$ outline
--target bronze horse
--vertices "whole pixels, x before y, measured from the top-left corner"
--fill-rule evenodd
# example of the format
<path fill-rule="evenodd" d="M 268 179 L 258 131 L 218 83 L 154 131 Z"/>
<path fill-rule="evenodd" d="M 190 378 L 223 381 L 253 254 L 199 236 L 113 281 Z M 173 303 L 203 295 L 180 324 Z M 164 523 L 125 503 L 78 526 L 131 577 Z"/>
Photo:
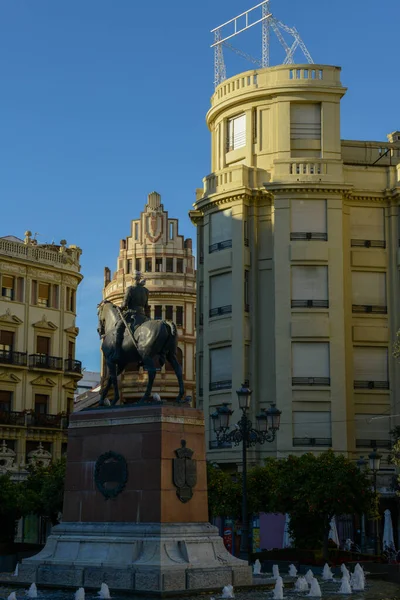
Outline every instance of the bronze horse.
<path fill-rule="evenodd" d="M 119 394 L 117 380 L 117 375 L 123 372 L 128 365 L 133 364 L 143 365 L 148 374 L 148 383 L 142 401 L 151 400 L 152 396 L 152 388 L 156 373 L 154 358 L 159 356 L 159 363 L 162 367 L 166 359 L 170 363 L 176 375 L 179 386 L 179 393 L 175 401 L 181 402 L 184 397 L 184 387 L 181 366 L 177 360 L 176 353 L 178 339 L 176 326 L 173 322 L 150 319 L 137 327 L 133 334 L 126 329 L 124 335 L 119 361 L 114 362 L 116 339 L 116 327 L 122 318 L 118 307 L 106 300 L 99 304 L 98 309 L 99 326 L 98 331 L 102 341 L 101 347 L 109 372 L 109 377 L 105 386 L 101 392 L 99 405 L 103 407 L 106 396 L 112 384 L 114 391 L 114 396 L 111 406 L 115 405 L 119 399 Z"/>

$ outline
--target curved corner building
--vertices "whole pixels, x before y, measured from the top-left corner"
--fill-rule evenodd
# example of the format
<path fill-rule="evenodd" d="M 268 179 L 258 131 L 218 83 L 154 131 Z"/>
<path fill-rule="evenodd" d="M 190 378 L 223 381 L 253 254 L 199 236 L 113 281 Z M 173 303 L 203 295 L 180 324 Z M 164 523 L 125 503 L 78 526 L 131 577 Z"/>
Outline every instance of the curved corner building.
<path fill-rule="evenodd" d="M 346 91 L 341 82 L 339 67 L 320 65 L 287 65 L 241 73 L 216 87 L 206 119 L 212 139 L 211 174 L 206 177 L 190 215 L 198 230 L 198 309 L 197 350 L 198 402 L 208 416 L 224 401 L 234 409 L 233 424 L 240 418 L 235 390 L 247 379 L 253 391 L 251 418 L 273 401 L 282 412 L 281 427 L 275 442 L 251 449 L 253 462 L 272 452 L 279 456 L 331 448 L 355 458 L 376 446 L 380 451 L 389 448 L 389 431 L 396 423 L 396 419 L 372 419 L 376 415 L 399 413 L 390 409 L 400 402 L 399 369 L 390 351 L 399 323 L 398 247 L 399 243 L 398 205 L 400 194 L 400 132 L 388 135 L 389 142 L 348 141 L 340 139 L 340 102 Z M 209 418 L 208 437 L 209 459 L 224 463 L 239 463 L 239 448 L 217 448 Z"/>

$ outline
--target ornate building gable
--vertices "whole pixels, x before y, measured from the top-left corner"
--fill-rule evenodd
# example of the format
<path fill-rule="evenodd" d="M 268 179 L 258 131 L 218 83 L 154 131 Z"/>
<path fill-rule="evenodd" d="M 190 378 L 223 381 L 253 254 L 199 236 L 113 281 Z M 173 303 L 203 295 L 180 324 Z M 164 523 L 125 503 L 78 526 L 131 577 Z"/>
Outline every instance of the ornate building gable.
<path fill-rule="evenodd" d="M 12 373 L 8 372 L 4 372 L 0 373 L 0 381 L 3 382 L 14 383 L 18 383 L 22 380 L 19 377 Z"/>
<path fill-rule="evenodd" d="M 35 379 L 31 381 L 31 385 L 43 386 L 52 387 L 56 386 L 56 382 L 55 382 L 51 379 L 48 377 L 44 376 L 40 376 Z"/>
<path fill-rule="evenodd" d="M 67 390 L 71 391 L 75 391 L 77 388 L 77 384 L 75 381 L 71 380 L 70 380 L 64 384 L 63 385 L 62 387 Z"/>
<path fill-rule="evenodd" d="M 44 449 L 41 442 L 38 443 L 38 448 L 28 453 L 28 464 L 43 467 L 47 467 L 51 464 L 52 457 L 51 453 Z"/>
<path fill-rule="evenodd" d="M 10 309 L 8 308 L 4 314 L 0 316 L 0 323 L 2 324 L 17 325 L 21 325 L 23 322 L 20 318 L 15 315 L 12 314 Z"/>
<path fill-rule="evenodd" d="M 66 328 L 64 331 L 69 334 L 76 337 L 79 333 L 79 328 L 75 326 L 73 326 Z"/>
<path fill-rule="evenodd" d="M 43 313 L 42 319 L 36 323 L 32 324 L 33 327 L 38 329 L 49 330 L 54 331 L 58 329 L 58 328 L 55 324 L 50 321 L 47 321 L 46 315 L 44 314 Z"/>

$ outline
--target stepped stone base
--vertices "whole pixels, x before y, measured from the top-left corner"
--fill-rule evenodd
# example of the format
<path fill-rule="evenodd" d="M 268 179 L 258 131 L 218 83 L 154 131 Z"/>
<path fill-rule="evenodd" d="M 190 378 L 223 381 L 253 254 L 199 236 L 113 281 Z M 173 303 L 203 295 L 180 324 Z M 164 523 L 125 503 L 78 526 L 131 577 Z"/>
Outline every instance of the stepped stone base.
<path fill-rule="evenodd" d="M 169 524 L 149 523 L 94 523 L 70 522 L 55 526 L 44 548 L 38 555 L 22 561 L 19 570 L 18 581 L 25 583 L 47 584 L 51 586 L 97 588 L 104 582 L 112 589 L 161 595 L 169 592 L 198 591 L 222 588 L 226 585 L 250 585 L 252 581 L 251 567 L 246 562 L 233 557 L 226 549 L 216 527 L 206 523 L 173 523 Z"/>

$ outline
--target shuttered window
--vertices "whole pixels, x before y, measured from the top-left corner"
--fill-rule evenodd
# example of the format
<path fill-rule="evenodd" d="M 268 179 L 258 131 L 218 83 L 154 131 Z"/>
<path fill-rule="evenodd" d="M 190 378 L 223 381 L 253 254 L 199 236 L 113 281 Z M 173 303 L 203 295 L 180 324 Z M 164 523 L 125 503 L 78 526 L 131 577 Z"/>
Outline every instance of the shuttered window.
<path fill-rule="evenodd" d="M 320 140 L 321 136 L 321 105 L 317 103 L 291 103 L 291 139 L 294 140 L 304 139 L 315 140 Z"/>
<path fill-rule="evenodd" d="M 172 320 L 173 318 L 173 306 L 171 305 L 166 305 L 165 308 L 165 319 L 168 320 Z"/>
<path fill-rule="evenodd" d="M 35 406 L 34 410 L 35 412 L 36 413 L 44 415 L 48 413 L 49 396 L 41 394 L 35 394 Z"/>
<path fill-rule="evenodd" d="M 379 415 L 373 414 L 355 414 L 355 423 L 356 445 L 358 447 L 365 447 L 370 449 L 373 446 L 388 447 L 388 443 L 390 439 L 389 432 L 391 428 L 390 417 L 384 418 L 381 417 L 375 418 Z"/>
<path fill-rule="evenodd" d="M 6 352 L 12 351 L 14 343 L 14 332 L 2 330 L 0 330 L 0 351 L 8 351 Z"/>
<path fill-rule="evenodd" d="M 383 347 L 354 347 L 353 351 L 354 369 L 354 387 L 361 389 L 388 389 L 389 385 L 388 380 L 388 349 Z"/>
<path fill-rule="evenodd" d="M 291 200 L 291 239 L 314 239 L 327 240 L 327 225 L 326 204 L 326 200 Z M 301 234 L 296 236 L 296 234 Z"/>
<path fill-rule="evenodd" d="M 217 212 L 211 215 L 210 224 L 210 252 L 218 249 L 222 249 L 221 247 L 224 243 L 228 246 L 231 246 L 232 234 L 232 212 L 230 208 L 226 210 Z M 228 245 L 227 242 L 231 242 Z M 217 248 L 214 246 L 220 246 Z"/>
<path fill-rule="evenodd" d="M 10 300 L 14 300 L 15 295 L 15 291 L 14 287 L 15 285 L 15 281 L 14 277 L 6 275 L 2 275 L 1 278 L 1 293 L 2 297 L 7 298 Z"/>
<path fill-rule="evenodd" d="M 292 381 L 293 385 L 330 385 L 329 347 L 329 343 L 325 342 L 292 342 Z"/>
<path fill-rule="evenodd" d="M 226 389 L 231 388 L 232 380 L 232 350 L 231 346 L 225 346 L 225 347 L 213 349 L 210 350 L 210 390 Z"/>
<path fill-rule="evenodd" d="M 292 269 L 292 307 L 328 307 L 328 268 L 325 266 L 294 266 Z"/>
<path fill-rule="evenodd" d="M 232 309 L 232 273 L 230 272 L 210 277 L 210 316 L 214 316 L 221 314 L 231 313 Z"/>
<path fill-rule="evenodd" d="M 176 325 L 179 326 L 183 326 L 183 307 L 181 306 L 177 306 L 176 309 Z"/>
<path fill-rule="evenodd" d="M 12 403 L 12 397 L 13 395 L 11 391 L 0 390 L 0 411 L 3 412 L 7 412 L 11 411 Z"/>
<path fill-rule="evenodd" d="M 241 115 L 236 117 L 228 120 L 228 129 L 227 150 L 229 151 L 237 149 L 246 145 L 246 118 L 245 113 Z"/>
<path fill-rule="evenodd" d="M 350 207 L 350 236 L 352 240 L 375 241 L 385 241 L 384 220 L 384 209 L 376 207 Z"/>
<path fill-rule="evenodd" d="M 49 355 L 50 353 L 50 339 L 49 337 L 41 336 L 37 336 L 36 343 L 36 353 L 39 354 Z"/>
<path fill-rule="evenodd" d="M 379 272 L 370 272 L 352 271 L 352 295 L 353 311 L 356 307 L 369 306 L 378 308 L 382 307 L 386 313 L 386 274 Z"/>
<path fill-rule="evenodd" d="M 320 438 L 331 439 L 331 413 L 319 411 L 315 412 L 307 411 L 308 412 L 294 411 L 293 414 L 293 438 Z"/>
<path fill-rule="evenodd" d="M 48 307 L 50 303 L 50 288 L 49 284 L 41 283 L 39 281 L 38 288 L 38 294 L 37 305 L 45 307 Z"/>

